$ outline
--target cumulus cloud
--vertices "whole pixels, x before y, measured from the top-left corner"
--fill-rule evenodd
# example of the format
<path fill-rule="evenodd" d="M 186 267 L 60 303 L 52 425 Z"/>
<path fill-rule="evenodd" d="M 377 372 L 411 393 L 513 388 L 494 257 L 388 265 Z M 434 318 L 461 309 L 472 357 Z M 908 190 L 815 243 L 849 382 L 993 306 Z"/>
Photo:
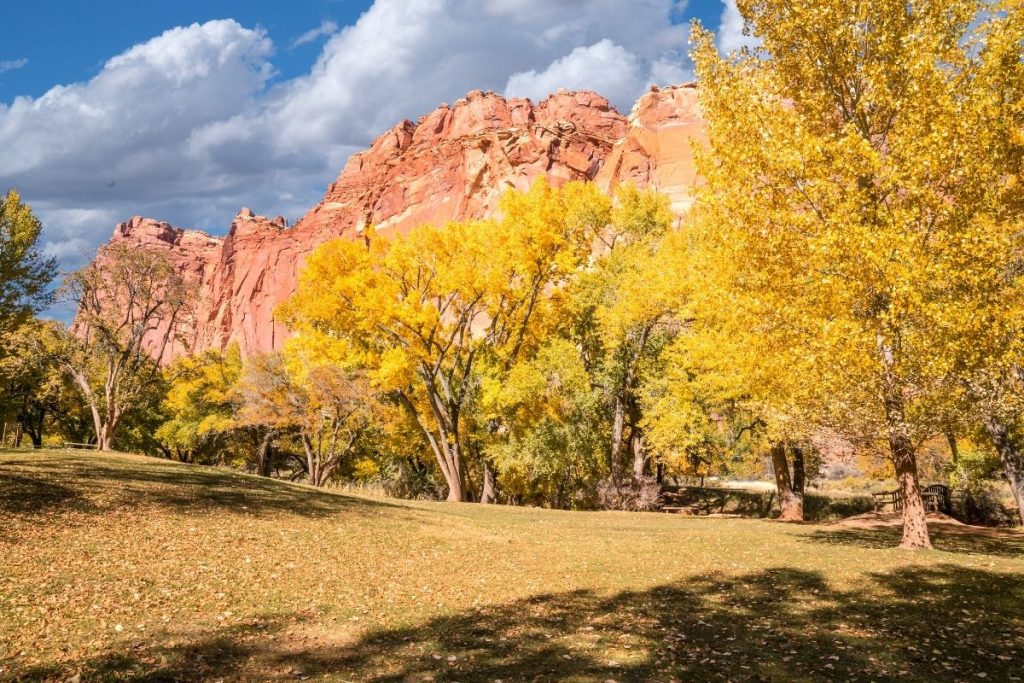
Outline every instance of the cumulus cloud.
<path fill-rule="evenodd" d="M 646 79 L 638 56 L 606 39 L 591 46 L 577 48 L 567 55 L 554 61 L 544 71 L 531 70 L 517 73 L 511 76 L 504 90 L 508 95 L 539 99 L 561 88 L 574 90 L 587 89 L 595 90 L 615 101 L 623 102 L 636 93 L 636 87 Z"/>
<path fill-rule="evenodd" d="M 319 39 L 334 34 L 339 28 L 336 22 L 329 20 L 323 20 L 319 27 L 310 30 L 302 34 L 292 42 L 291 47 L 294 48 L 317 41 Z"/>
<path fill-rule="evenodd" d="M 107 61 L 95 77 L 83 83 L 55 87 L 38 98 L 18 97 L 9 104 L 0 104 L 0 144 L 7 152 L 0 157 L 0 187 L 18 187 L 44 219 L 46 248 L 68 267 L 79 265 L 112 231 L 115 222 L 142 213 L 202 224 L 222 225 L 235 209 L 247 183 L 259 182 L 264 191 L 266 170 L 254 168 L 239 159 L 219 165 L 207 156 L 192 153 L 188 139 L 211 122 L 229 118 L 251 106 L 264 92 L 272 71 L 273 44 L 262 30 L 244 28 L 230 19 L 172 29 Z"/>
<path fill-rule="evenodd" d="M 0 107 L 0 187 L 17 186 L 44 218 L 48 250 L 73 267 L 110 235 L 114 223 L 137 213 L 221 232 L 240 206 L 296 219 L 312 206 L 338 173 L 347 157 L 403 118 L 416 118 L 477 88 L 543 96 L 560 87 L 598 89 L 625 111 L 651 82 L 684 81 L 690 73 L 685 54 L 687 27 L 676 22 L 684 3 L 677 0 L 377 0 L 354 24 L 331 32 L 308 74 L 272 84 L 274 46 L 266 31 L 225 20 L 172 29 L 109 60 L 91 81 L 57 86 L 38 98 L 20 97 Z M 331 27 L 325 24 L 306 35 L 324 36 Z"/>
<path fill-rule="evenodd" d="M 25 67 L 30 61 L 26 58 L 19 58 L 21 59 L 9 60 L 0 60 L 0 74 L 10 71 L 16 70 Z"/>
<path fill-rule="evenodd" d="M 743 48 L 756 46 L 759 42 L 755 37 L 744 34 L 744 20 L 737 7 L 735 0 L 724 0 L 724 8 L 721 16 L 717 39 L 719 49 L 726 53 L 732 52 Z"/>

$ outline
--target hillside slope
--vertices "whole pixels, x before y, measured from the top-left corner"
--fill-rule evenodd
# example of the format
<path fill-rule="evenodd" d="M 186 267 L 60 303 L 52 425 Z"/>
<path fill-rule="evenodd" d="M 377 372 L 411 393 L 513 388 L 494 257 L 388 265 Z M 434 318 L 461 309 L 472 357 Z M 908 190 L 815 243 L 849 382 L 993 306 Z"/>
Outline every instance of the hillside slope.
<path fill-rule="evenodd" d="M 253 477 L 132 456 L 48 452 L 0 454 L 0 680 L 135 680 L 532 680 L 604 681 L 885 679 L 928 680 L 988 676 L 990 680 L 1013 680 L 1024 654 L 1024 536 L 1015 532 L 974 537 L 936 533 L 939 551 L 911 554 L 884 547 L 895 540 L 881 532 L 747 520 L 689 519 L 657 514 L 584 513 L 371 499 L 341 495 Z"/>

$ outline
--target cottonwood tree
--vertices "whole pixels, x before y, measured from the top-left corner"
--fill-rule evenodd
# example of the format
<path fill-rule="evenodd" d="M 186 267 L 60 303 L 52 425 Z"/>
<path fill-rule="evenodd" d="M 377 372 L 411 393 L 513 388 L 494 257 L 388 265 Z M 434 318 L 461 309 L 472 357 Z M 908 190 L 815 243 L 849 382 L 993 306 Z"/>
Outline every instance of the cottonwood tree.
<path fill-rule="evenodd" d="M 265 354 L 249 359 L 234 391 L 239 402 L 237 423 L 263 426 L 279 434 L 294 431 L 298 436 L 305 458 L 300 462 L 312 486 L 323 487 L 343 463 L 352 458 L 373 425 L 375 404 L 365 373 L 344 368 L 338 365 L 309 363 L 304 355 Z"/>
<path fill-rule="evenodd" d="M 19 327 L 0 336 L 4 351 L 0 359 L 0 415 L 13 414 L 36 448 L 42 447 L 45 430 L 58 418 L 70 412 L 68 404 L 69 388 L 66 373 L 57 356 L 68 334 L 59 322 L 31 318 Z"/>
<path fill-rule="evenodd" d="M 981 262 L 965 262 L 960 268 L 986 269 L 977 274 L 988 278 L 993 287 L 971 303 L 973 315 L 948 328 L 952 381 L 947 388 L 952 401 L 963 397 L 950 413 L 964 405 L 997 452 L 1024 523 L 1024 342 L 1024 294 L 1021 277 L 1024 272 L 1024 112 L 1024 7 L 1017 3 L 993 3 L 985 20 L 978 23 L 969 45 L 974 50 L 971 74 L 974 105 L 963 114 L 970 117 L 964 125 L 974 137 L 975 164 L 963 174 L 971 178 L 970 187 L 984 207 L 973 218 L 984 238 L 978 248 L 990 248 L 991 254 Z M 973 271 L 956 273 L 949 286 L 971 290 Z"/>
<path fill-rule="evenodd" d="M 38 241 L 42 228 L 41 222 L 34 215 L 30 206 L 22 202 L 19 194 L 11 189 L 5 196 L 0 197 L 0 335 L 7 333 L 29 319 L 36 312 L 52 301 L 50 284 L 56 273 L 56 260 L 43 255 L 38 248 Z"/>
<path fill-rule="evenodd" d="M 788 381 L 801 375 L 792 364 L 799 361 L 783 354 L 766 355 L 761 338 L 747 330 L 722 302 L 714 285 L 692 289 L 688 310 L 693 318 L 664 352 L 663 370 L 644 387 L 642 398 L 645 412 L 644 419 L 653 452 L 671 473 L 690 471 L 702 476 L 710 466 L 748 465 L 769 457 L 776 480 L 781 520 L 803 521 L 804 467 L 804 446 L 814 428 L 800 413 L 796 392 L 801 384 Z M 672 246 L 680 250 L 697 249 L 692 260 L 677 271 L 679 277 L 707 283 L 699 268 L 699 245 L 693 245 L 685 238 Z"/>
<path fill-rule="evenodd" d="M 488 454 L 502 474 L 502 498 L 510 503 L 539 505 L 555 508 L 585 508 L 595 506 L 594 495 L 601 480 L 609 476 L 607 447 L 611 424 L 605 392 L 596 385 L 577 344 L 562 336 L 553 336 L 532 357 L 516 364 L 486 402 L 499 427 L 485 445 Z"/>
<path fill-rule="evenodd" d="M 111 450 L 123 418 L 146 394 L 147 387 L 159 378 L 159 366 L 172 342 L 181 339 L 191 327 L 191 306 L 195 293 L 194 288 L 162 252 L 134 249 L 122 243 L 104 248 L 102 257 L 68 277 L 62 288 L 63 297 L 78 307 L 72 328 L 73 338 L 61 353 L 62 360 L 89 406 L 93 418 L 97 447 L 101 450 Z"/>
<path fill-rule="evenodd" d="M 234 421 L 234 390 L 242 372 L 242 360 L 239 345 L 235 343 L 230 345 L 226 351 L 208 350 L 200 354 L 177 359 L 163 371 L 169 386 L 162 407 L 168 418 L 154 433 L 170 455 L 183 462 L 194 462 L 210 450 L 224 447 L 223 438 L 238 427 Z"/>
<path fill-rule="evenodd" d="M 1020 38 L 1000 37 L 1009 13 L 1019 25 L 1018 8 L 979 0 L 914 0 L 903 2 L 737 0 L 748 31 L 761 41 L 759 49 L 721 56 L 710 34 L 696 26 L 694 53 L 711 148 L 697 162 L 707 184 L 698 202 L 695 221 L 703 226 L 706 254 L 728 270 L 721 293 L 732 311 L 760 340 L 761 355 L 796 358 L 805 386 L 820 388 L 812 404 L 830 419 L 839 418 L 863 440 L 886 443 L 904 500 L 902 548 L 930 548 L 916 465 L 916 443 L 941 429 L 938 405 L 965 330 L 976 329 L 989 298 L 999 299 L 1013 232 L 1006 229 L 1008 197 L 1019 191 L 1019 175 L 1006 172 L 1018 162 L 995 137 L 1019 111 L 1019 98 L 1003 96 L 1020 85 Z"/>
<path fill-rule="evenodd" d="M 578 275 L 569 292 L 571 298 L 567 312 L 596 383 L 606 391 L 611 413 L 609 460 L 611 479 L 617 484 L 622 480 L 627 466 L 632 479 L 639 479 L 646 474 L 650 459 L 643 431 L 639 394 L 646 375 L 652 373 L 660 351 L 672 337 L 677 326 L 674 314 L 680 306 L 680 292 L 676 281 L 668 278 L 659 258 L 659 246 L 674 223 L 667 197 L 627 185 L 616 190 L 616 206 L 610 213 L 608 225 L 597 233 L 598 252 L 592 264 Z"/>
<path fill-rule="evenodd" d="M 542 179 L 527 193 L 509 192 L 501 200 L 499 221 L 474 221 L 419 228 L 387 240 L 370 230 L 363 241 L 338 240 L 324 244 L 309 258 L 296 292 L 283 312 L 299 335 L 297 343 L 320 353 L 337 353 L 369 368 L 374 386 L 400 403 L 426 439 L 448 486 L 448 501 L 464 501 L 472 496 L 467 467 L 474 458 L 482 473 L 477 491 L 483 503 L 495 500 L 493 472 L 472 432 L 483 427 L 473 411 L 483 381 L 496 382 L 539 337 L 556 303 L 561 283 L 587 258 L 590 236 L 607 222 L 608 201 L 592 186 L 573 182 L 558 191 Z"/>

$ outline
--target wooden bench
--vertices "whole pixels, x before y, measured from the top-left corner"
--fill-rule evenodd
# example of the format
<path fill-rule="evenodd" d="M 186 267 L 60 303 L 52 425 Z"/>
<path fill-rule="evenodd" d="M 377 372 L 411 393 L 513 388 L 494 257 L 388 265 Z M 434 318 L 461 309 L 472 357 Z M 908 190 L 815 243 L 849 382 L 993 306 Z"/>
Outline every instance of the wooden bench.
<path fill-rule="evenodd" d="M 924 507 L 927 511 L 949 512 L 951 506 L 949 488 L 941 484 L 934 484 L 922 489 L 921 496 Z M 903 496 L 898 488 L 897 490 L 872 493 L 875 510 L 880 510 L 890 504 L 894 510 L 903 510 Z"/>
<path fill-rule="evenodd" d="M 943 484 L 933 484 L 924 488 L 922 494 L 926 501 L 926 508 L 930 500 L 933 509 L 948 514 L 952 514 L 952 497 L 950 488 Z"/>
<path fill-rule="evenodd" d="M 70 442 L 64 441 L 62 445 L 64 449 L 97 449 L 97 444 Z"/>
<path fill-rule="evenodd" d="M 895 511 L 902 508 L 902 498 L 898 489 L 893 491 L 877 492 L 871 494 L 873 499 L 875 510 L 881 510 L 887 505 L 892 505 Z"/>

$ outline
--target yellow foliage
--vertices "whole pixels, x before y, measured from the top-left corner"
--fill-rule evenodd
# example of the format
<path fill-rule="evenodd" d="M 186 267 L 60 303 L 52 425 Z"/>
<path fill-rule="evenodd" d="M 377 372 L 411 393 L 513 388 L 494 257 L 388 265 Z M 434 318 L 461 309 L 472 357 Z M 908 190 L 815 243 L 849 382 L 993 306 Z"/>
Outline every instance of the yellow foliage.
<path fill-rule="evenodd" d="M 509 370 L 519 356 L 535 348 L 545 332 L 557 319 L 562 284 L 586 259 L 595 234 L 608 223 L 611 202 L 590 184 L 571 183 L 557 190 L 541 178 L 527 193 L 509 192 L 500 199 L 500 219 L 420 227 L 407 234 L 385 238 L 370 230 L 363 241 L 337 240 L 322 245 L 308 260 L 294 296 L 280 311 L 298 333 L 293 345 L 315 357 L 329 357 L 367 368 L 374 388 L 396 399 L 423 431 L 449 484 L 452 498 L 464 497 L 465 455 L 472 423 L 468 421 L 470 404 L 477 400 L 481 387 Z"/>
<path fill-rule="evenodd" d="M 902 429 L 915 441 L 937 431 L 957 390 L 948 379 L 965 368 L 989 365 L 1019 328 L 1019 286 L 1006 284 L 1020 249 L 1021 205 L 1019 140 L 1024 73 L 1021 61 L 1021 8 L 1005 5 L 1006 14 L 988 13 L 988 4 L 977 0 L 851 3 L 841 0 L 804 3 L 740 0 L 739 7 L 764 47 L 722 58 L 708 33 L 696 28 L 694 57 L 702 84 L 701 99 L 711 147 L 699 156 L 699 169 L 706 178 L 691 228 L 699 246 L 701 279 L 720 328 L 743 339 L 743 361 L 736 363 L 753 395 L 785 414 L 805 410 L 867 444 L 885 443 Z"/>

